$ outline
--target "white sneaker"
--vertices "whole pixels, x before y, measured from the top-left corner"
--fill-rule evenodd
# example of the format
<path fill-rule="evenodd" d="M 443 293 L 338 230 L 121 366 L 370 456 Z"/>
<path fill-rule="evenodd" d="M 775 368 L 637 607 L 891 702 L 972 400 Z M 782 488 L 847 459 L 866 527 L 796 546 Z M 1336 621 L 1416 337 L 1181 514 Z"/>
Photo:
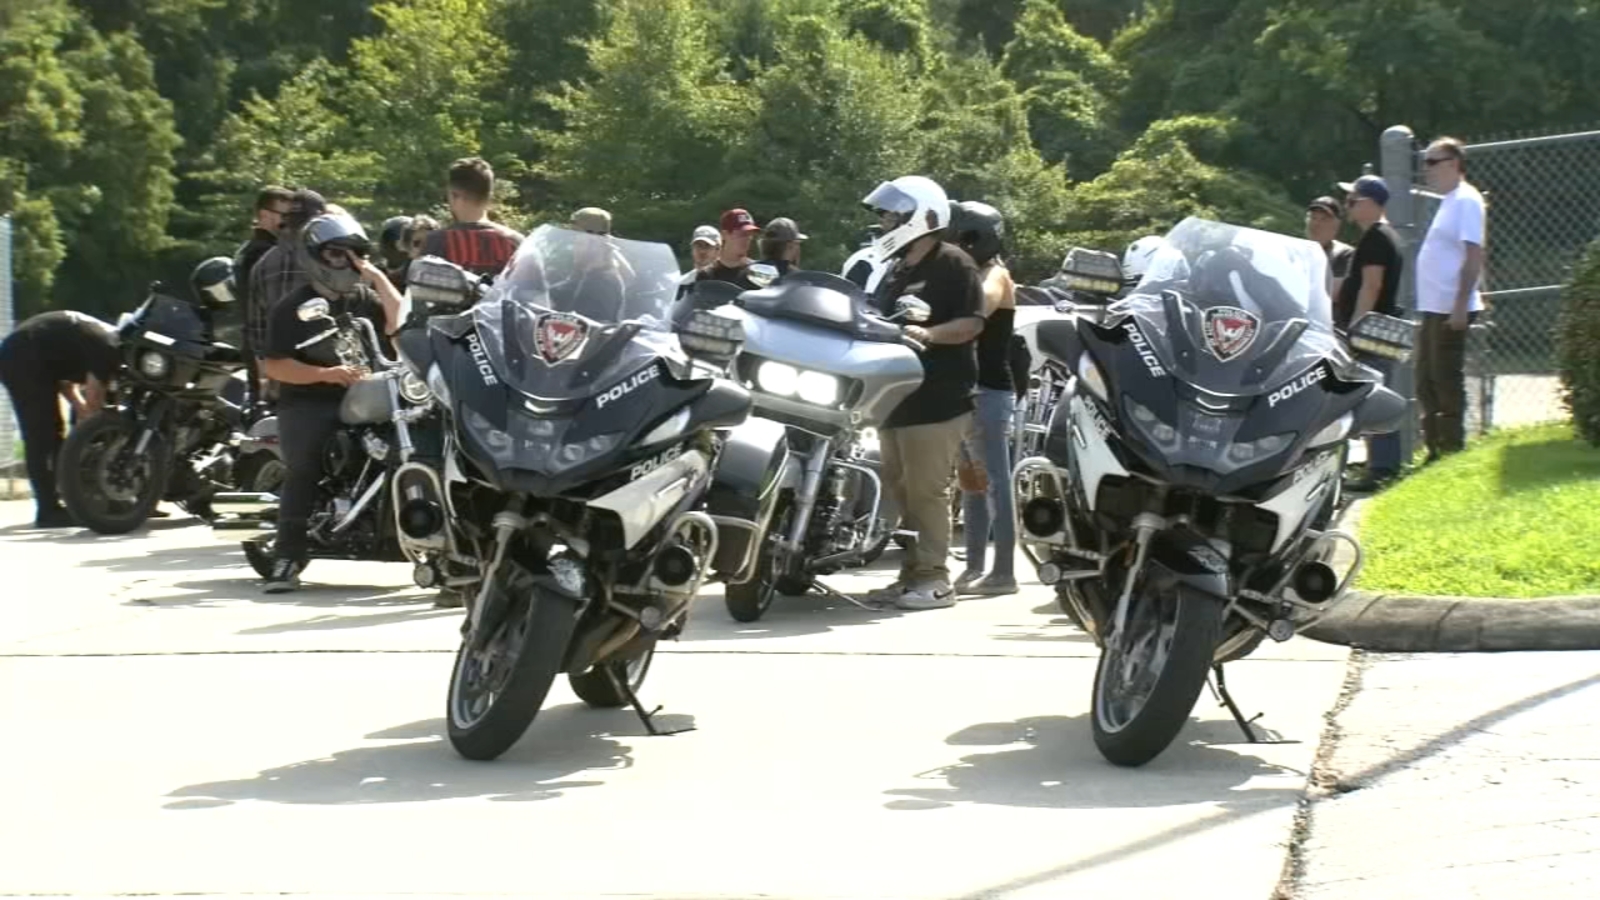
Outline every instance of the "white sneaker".
<path fill-rule="evenodd" d="M 869 592 L 865 598 L 867 602 L 886 605 L 896 602 L 900 596 L 908 590 L 909 586 L 905 581 L 898 579 L 889 585 Z"/>
<path fill-rule="evenodd" d="M 943 580 L 916 585 L 907 590 L 894 600 L 894 606 L 904 610 L 922 610 L 946 608 L 956 605 L 957 599 L 955 590 Z"/>

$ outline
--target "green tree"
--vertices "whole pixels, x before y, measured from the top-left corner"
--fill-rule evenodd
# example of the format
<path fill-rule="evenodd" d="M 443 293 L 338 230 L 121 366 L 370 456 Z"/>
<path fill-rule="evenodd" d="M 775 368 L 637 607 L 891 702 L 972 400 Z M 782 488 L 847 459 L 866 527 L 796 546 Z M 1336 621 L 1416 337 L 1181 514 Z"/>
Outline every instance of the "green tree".
<path fill-rule="evenodd" d="M 1066 163 L 1076 177 L 1092 177 L 1109 165 L 1122 143 L 1116 131 L 1114 104 L 1128 77 L 1119 64 L 1093 39 L 1076 33 L 1054 0 L 1025 0 L 1017 21 L 1016 37 L 1005 46 L 1000 70 L 1025 93 L 1032 138 L 1046 160 Z"/>

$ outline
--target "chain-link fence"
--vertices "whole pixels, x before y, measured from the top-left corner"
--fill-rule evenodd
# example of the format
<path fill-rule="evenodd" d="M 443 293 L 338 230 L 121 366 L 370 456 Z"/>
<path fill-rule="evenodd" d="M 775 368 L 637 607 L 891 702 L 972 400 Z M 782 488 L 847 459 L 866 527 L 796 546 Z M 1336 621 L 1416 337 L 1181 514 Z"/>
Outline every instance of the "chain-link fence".
<path fill-rule="evenodd" d="M 1467 358 L 1468 433 L 1563 418 L 1568 414 L 1561 398 L 1554 338 L 1562 286 L 1583 249 L 1600 235 L 1600 130 L 1470 144 L 1466 146 L 1468 179 L 1485 195 L 1487 259 L 1482 283 L 1487 310 L 1473 330 Z M 1415 272 L 1415 257 L 1441 198 L 1426 190 L 1421 164 L 1426 142 L 1415 138 L 1408 129 L 1399 126 L 1384 133 L 1382 173 L 1391 190 L 1391 218 L 1408 242 L 1409 272 Z M 1405 299 L 1410 306 L 1413 278 L 1407 277 Z"/>
<path fill-rule="evenodd" d="M 20 469 L 20 445 L 17 426 L 8 393 L 0 389 L 0 498 L 10 496 Z M 12 221 L 10 216 L 0 216 L 0 341 L 10 334 L 14 326 L 13 286 L 11 260 L 12 238 Z"/>

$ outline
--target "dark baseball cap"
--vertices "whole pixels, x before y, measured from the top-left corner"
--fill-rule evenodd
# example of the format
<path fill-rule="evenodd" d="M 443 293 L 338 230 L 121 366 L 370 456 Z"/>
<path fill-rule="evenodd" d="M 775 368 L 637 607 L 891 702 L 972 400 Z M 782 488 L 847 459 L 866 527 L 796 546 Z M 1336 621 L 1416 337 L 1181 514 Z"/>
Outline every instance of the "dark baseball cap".
<path fill-rule="evenodd" d="M 768 240 L 781 241 L 806 241 L 808 236 L 800 232 L 797 225 L 792 218 L 780 217 L 770 221 L 763 233 L 763 237 Z"/>
<path fill-rule="evenodd" d="M 1368 174 L 1361 177 L 1350 183 L 1341 183 L 1337 186 L 1348 194 L 1369 198 L 1380 206 L 1386 205 L 1390 195 L 1385 180 L 1379 176 Z"/>
<path fill-rule="evenodd" d="M 736 208 L 724 212 L 719 219 L 719 227 L 722 232 L 745 233 L 753 233 L 761 230 L 749 212 L 741 208 Z"/>
<path fill-rule="evenodd" d="M 1310 202 L 1307 207 L 1307 211 L 1322 211 L 1336 218 L 1342 217 L 1342 204 L 1334 197 L 1323 195 Z"/>

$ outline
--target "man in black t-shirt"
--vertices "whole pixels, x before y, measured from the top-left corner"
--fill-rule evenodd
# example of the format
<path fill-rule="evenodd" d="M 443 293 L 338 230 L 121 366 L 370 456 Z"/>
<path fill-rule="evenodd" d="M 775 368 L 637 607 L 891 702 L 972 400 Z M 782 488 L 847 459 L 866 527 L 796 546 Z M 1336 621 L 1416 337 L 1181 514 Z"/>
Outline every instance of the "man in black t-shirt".
<path fill-rule="evenodd" d="M 884 232 L 875 242 L 881 259 L 894 260 L 894 268 L 884 277 L 877 294 L 881 312 L 893 316 L 900 298 L 915 296 L 931 308 L 927 321 L 903 326 L 906 336 L 923 345 L 924 382 L 889 415 L 880 429 L 883 482 L 906 527 L 919 535 L 914 550 L 907 555 L 895 584 L 869 595 L 873 600 L 907 609 L 928 609 L 952 606 L 956 601 L 947 563 L 951 530 L 950 483 L 972 415 L 977 377 L 975 340 L 983 329 L 981 280 L 976 264 L 965 251 L 941 239 L 950 221 L 950 203 L 941 186 L 927 178 L 910 176 L 883 183 L 862 201 L 878 214 Z"/>
<path fill-rule="evenodd" d="M 429 232 L 424 246 L 425 254 L 440 257 L 480 276 L 496 276 L 514 255 L 524 238 L 519 232 L 488 219 L 495 173 L 484 159 L 473 157 L 456 160 L 450 168 L 447 178 L 447 191 L 453 222 L 448 228 Z"/>
<path fill-rule="evenodd" d="M 371 247 L 359 224 L 345 214 L 320 216 L 305 227 L 299 253 L 310 283 L 290 293 L 272 310 L 263 355 L 263 373 L 280 384 L 278 410 L 280 448 L 286 469 L 276 524 L 273 568 L 264 586 L 267 593 L 294 591 L 307 559 L 307 526 L 321 474 L 324 446 L 340 426 L 339 410 L 344 391 L 361 377 L 364 360 L 340 357 L 338 337 L 310 342 L 330 327 L 328 320 L 301 321 L 298 312 L 300 305 L 319 297 L 329 300 L 334 316 L 345 313 L 370 319 L 380 335 L 389 335 L 399 327 L 400 295 L 382 271 L 367 259 Z"/>
<path fill-rule="evenodd" d="M 1377 176 L 1367 175 L 1341 186 L 1347 193 L 1348 218 L 1363 230 L 1335 307 L 1336 325 L 1346 331 L 1368 313 L 1395 315 L 1398 311 L 1398 296 L 1404 263 L 1401 238 L 1387 221 L 1385 215 L 1388 192 L 1385 182 Z M 1372 492 L 1397 477 L 1402 464 L 1400 435 L 1396 432 L 1368 437 L 1368 472 L 1365 478 L 1347 485 L 1345 489 L 1355 492 Z M 1381 372 L 1387 382 L 1393 379 L 1393 365 L 1387 360 L 1363 358 L 1365 364 Z"/>
<path fill-rule="evenodd" d="M 107 323 L 75 311 L 51 311 L 28 318 L 0 343 L 0 378 L 10 395 L 24 445 L 26 466 L 36 505 L 36 528 L 70 527 L 75 523 L 58 498 L 55 462 L 64 438 L 65 425 L 60 410 L 60 400 L 65 396 L 79 421 L 99 411 L 104 403 L 106 387 L 122 364 L 115 329 Z"/>
<path fill-rule="evenodd" d="M 746 209 L 736 208 L 724 212 L 719 220 L 721 243 L 716 259 L 709 265 L 696 270 L 687 283 L 700 280 L 715 280 L 735 284 L 745 290 L 754 290 L 760 286 L 749 279 L 747 270 L 754 261 L 748 256 L 753 237 L 761 231 L 751 214 Z"/>
<path fill-rule="evenodd" d="M 1337 239 L 1343 217 L 1341 204 L 1331 196 L 1323 196 L 1315 199 L 1308 206 L 1306 212 L 1306 237 L 1324 248 L 1329 264 L 1329 295 L 1336 300 L 1339 296 L 1343 282 L 1348 274 L 1354 248 Z"/>

